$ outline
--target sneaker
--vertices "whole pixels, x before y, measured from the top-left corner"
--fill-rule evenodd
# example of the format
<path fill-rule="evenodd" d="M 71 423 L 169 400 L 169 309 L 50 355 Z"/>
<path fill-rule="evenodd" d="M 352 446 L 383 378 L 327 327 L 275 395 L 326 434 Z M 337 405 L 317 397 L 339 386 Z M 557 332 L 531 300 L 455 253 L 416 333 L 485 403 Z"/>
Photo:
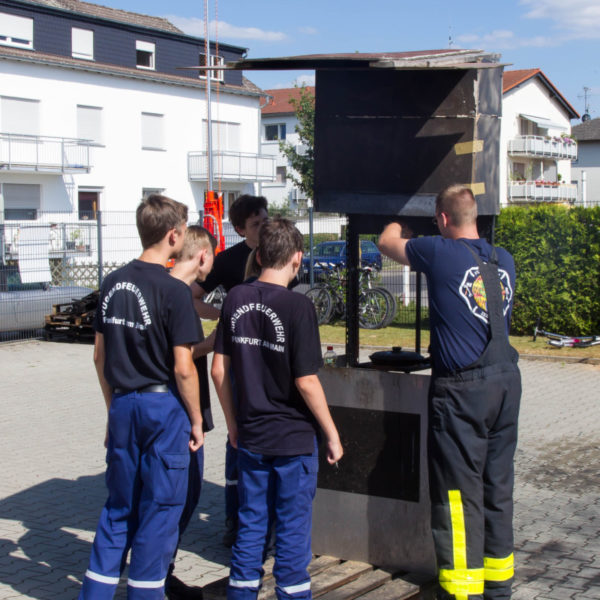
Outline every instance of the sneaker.
<path fill-rule="evenodd" d="M 222 541 L 223 545 L 228 548 L 232 547 L 236 540 L 237 534 L 237 519 L 230 517 L 228 517 L 225 522 L 226 531 L 223 536 Z"/>
<path fill-rule="evenodd" d="M 165 588 L 166 598 L 169 600 L 203 600 L 203 595 L 202 588 L 197 586 L 189 586 L 172 574 L 167 577 Z"/>

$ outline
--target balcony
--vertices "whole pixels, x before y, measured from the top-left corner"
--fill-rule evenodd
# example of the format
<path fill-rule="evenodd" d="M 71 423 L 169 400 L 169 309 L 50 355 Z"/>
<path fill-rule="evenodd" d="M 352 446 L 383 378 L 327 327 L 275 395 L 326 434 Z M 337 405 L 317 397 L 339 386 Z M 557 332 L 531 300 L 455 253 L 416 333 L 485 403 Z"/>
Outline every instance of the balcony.
<path fill-rule="evenodd" d="M 526 181 L 521 181 L 517 182 L 511 181 L 508 185 L 508 200 L 514 203 L 543 202 L 574 203 L 577 198 L 577 186 L 574 184 L 564 184 L 556 182 Z"/>
<path fill-rule="evenodd" d="M 0 133 L 0 171 L 49 174 L 78 173 L 89 173 L 91 168 L 90 163 L 90 142 L 80 139 L 43 136 L 35 136 L 18 134 Z"/>
<path fill-rule="evenodd" d="M 276 178 L 276 157 L 249 153 L 219 151 L 213 153 L 213 177 L 224 181 L 247 182 L 274 182 Z M 188 152 L 188 177 L 190 181 L 208 181 L 208 152 Z"/>
<path fill-rule="evenodd" d="M 558 137 L 536 136 L 529 135 L 522 136 L 509 140 L 508 147 L 508 153 L 513 156 L 544 157 L 556 159 L 573 160 L 577 160 L 577 143 L 571 137 Z"/>

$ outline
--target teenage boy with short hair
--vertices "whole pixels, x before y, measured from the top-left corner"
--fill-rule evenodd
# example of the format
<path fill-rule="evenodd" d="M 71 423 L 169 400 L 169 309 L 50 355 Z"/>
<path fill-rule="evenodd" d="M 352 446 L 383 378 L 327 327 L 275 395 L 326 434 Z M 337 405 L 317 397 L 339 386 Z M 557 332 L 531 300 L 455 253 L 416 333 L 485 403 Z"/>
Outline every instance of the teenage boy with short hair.
<path fill-rule="evenodd" d="M 210 319 L 219 319 L 220 310 L 202 301 L 204 295 L 211 292 L 221 284 L 227 293 L 235 286 L 242 283 L 245 278 L 245 269 L 248 257 L 258 243 L 258 234 L 260 226 L 267 217 L 267 200 L 261 196 L 245 195 L 238 197 L 229 208 L 229 218 L 237 233 L 246 239 L 220 253 L 215 258 L 213 269 L 204 282 L 192 284 L 195 307 L 200 317 Z M 230 547 L 234 542 L 237 530 L 238 493 L 237 486 L 237 452 L 227 439 L 226 446 L 225 469 L 225 519 L 226 530 L 222 540 L 225 546 Z"/>
<path fill-rule="evenodd" d="M 205 228 L 198 225 L 189 225 L 185 233 L 183 248 L 171 271 L 171 275 L 189 285 L 196 281 L 203 282 L 212 268 L 217 241 Z M 213 350 L 215 332 L 205 339 L 201 323 L 198 318 L 200 342 L 193 347 L 194 362 L 198 373 L 203 430 L 205 434 L 214 428 L 211 410 L 210 394 L 207 365 L 207 354 Z M 179 541 L 189 523 L 198 503 L 202 486 L 204 463 L 204 446 L 197 451 L 190 453 L 190 463 L 188 473 L 188 485 L 186 502 L 179 523 Z M 173 556 L 166 581 L 165 590 L 169 600 L 202 599 L 202 587 L 187 585 L 173 574 L 175 557 Z"/>
<path fill-rule="evenodd" d="M 331 417 L 317 373 L 322 364 L 319 334 L 314 307 L 308 298 L 288 290 L 287 286 L 296 275 L 302 259 L 303 237 L 289 220 L 276 218 L 261 225 L 257 257 L 263 269 L 258 280 L 237 286 L 226 297 L 217 331 L 212 376 L 224 411 L 231 443 L 238 448 L 238 462 L 240 497 L 238 536 L 234 545 L 227 593 L 229 600 L 255 600 L 260 587 L 270 512 L 275 515 L 276 545 L 274 573 L 278 598 L 310 599 L 311 595 L 307 568 L 311 558 L 310 540 L 312 503 L 316 488 L 318 465 L 316 434 L 320 426 L 327 442 L 327 459 L 331 465 L 341 458 L 343 451 L 337 430 Z M 229 368 L 233 369 L 238 398 L 238 409 L 233 406 Z"/>
<path fill-rule="evenodd" d="M 200 340 L 189 286 L 169 275 L 164 265 L 182 251 L 188 207 L 165 196 L 152 195 L 142 201 L 136 212 L 136 222 L 143 249 L 140 257 L 107 276 L 101 288 L 94 326 L 96 331 L 94 361 L 108 411 L 106 482 L 109 496 L 101 515 L 79 600 L 108 600 L 112 598 L 125 565 L 127 554 L 131 548 L 128 587 L 128 599 L 164 600 L 164 580 L 178 540 L 178 524 L 186 497 L 189 450 L 196 451 L 202 446 L 204 438 L 200 408 L 198 378 L 192 355 L 192 346 Z"/>

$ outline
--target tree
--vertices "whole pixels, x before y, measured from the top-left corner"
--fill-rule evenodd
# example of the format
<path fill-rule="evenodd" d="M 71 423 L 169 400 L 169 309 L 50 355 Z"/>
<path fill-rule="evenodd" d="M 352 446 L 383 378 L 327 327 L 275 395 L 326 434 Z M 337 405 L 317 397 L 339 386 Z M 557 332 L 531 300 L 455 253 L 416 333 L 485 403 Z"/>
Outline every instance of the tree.
<path fill-rule="evenodd" d="M 295 131 L 299 136 L 300 144 L 304 147 L 302 152 L 298 152 L 297 147 L 285 141 L 280 141 L 280 149 L 288 159 L 293 171 L 287 174 L 287 178 L 305 193 L 308 198 L 313 198 L 314 173 L 314 131 L 315 99 L 313 94 L 304 86 L 297 86 L 300 91 L 299 98 L 291 98 L 290 103 L 294 108 L 298 123 L 295 127 Z"/>

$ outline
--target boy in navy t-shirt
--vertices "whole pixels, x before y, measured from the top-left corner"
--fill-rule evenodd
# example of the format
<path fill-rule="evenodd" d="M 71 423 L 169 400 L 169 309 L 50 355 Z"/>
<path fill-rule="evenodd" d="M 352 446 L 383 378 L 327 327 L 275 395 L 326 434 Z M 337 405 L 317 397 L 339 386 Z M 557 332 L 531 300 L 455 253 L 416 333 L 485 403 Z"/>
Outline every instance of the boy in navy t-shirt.
<path fill-rule="evenodd" d="M 318 463 L 316 435 L 320 426 L 327 444 L 327 459 L 332 465 L 341 458 L 343 451 L 337 430 L 331 417 L 317 373 L 322 364 L 320 342 L 314 307 L 307 297 L 287 290 L 287 286 L 296 275 L 302 259 L 303 239 L 299 231 L 287 219 L 273 219 L 262 224 L 259 235 L 258 256 L 262 269 L 259 279 L 233 288 L 226 298 L 217 330 L 212 376 L 224 411 L 231 443 L 238 448 L 239 527 L 237 540 L 233 546 L 231 568 L 227 595 L 230 600 L 255 600 L 260 589 L 270 512 L 275 517 L 276 545 L 274 573 L 278 598 L 307 599 L 311 597 L 308 565 L 311 559 L 311 525 L 312 503 L 316 488 Z M 230 367 L 234 373 L 239 405 L 234 409 L 229 374 Z"/>

